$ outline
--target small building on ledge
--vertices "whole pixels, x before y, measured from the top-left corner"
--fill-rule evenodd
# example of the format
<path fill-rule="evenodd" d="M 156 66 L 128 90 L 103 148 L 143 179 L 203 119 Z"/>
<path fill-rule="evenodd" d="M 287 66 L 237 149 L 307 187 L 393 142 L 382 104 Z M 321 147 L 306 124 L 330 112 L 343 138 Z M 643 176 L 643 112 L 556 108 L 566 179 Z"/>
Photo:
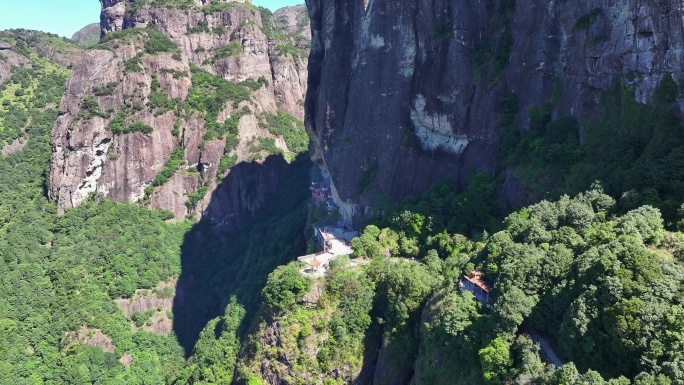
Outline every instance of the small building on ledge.
<path fill-rule="evenodd" d="M 306 275 L 320 276 L 324 276 L 329 266 L 331 261 L 342 255 L 350 255 L 354 252 L 350 245 L 351 240 L 360 234 L 358 232 L 349 230 L 345 227 L 329 226 L 324 227 L 314 227 L 314 232 L 317 245 L 322 251 L 317 253 L 298 257 L 298 260 L 306 265 L 302 273 Z"/>
<path fill-rule="evenodd" d="M 312 181 L 310 188 L 312 194 L 312 198 L 314 205 L 326 205 L 327 201 L 331 198 L 330 192 L 330 188 L 324 185 Z"/>
<path fill-rule="evenodd" d="M 301 271 L 305 274 L 309 274 L 315 276 L 324 276 L 326 271 L 329 266 L 330 261 L 336 257 L 328 252 L 319 252 L 319 253 L 298 257 L 298 261 L 305 263 L 305 268 Z"/>
<path fill-rule="evenodd" d="M 486 304 L 490 304 L 490 293 L 493 289 L 493 285 L 485 280 L 484 280 L 482 272 L 478 270 L 474 270 L 468 275 L 463 275 L 460 282 L 460 286 L 461 290 L 466 290 L 474 294 L 477 300 Z"/>
<path fill-rule="evenodd" d="M 337 226 L 327 226 L 323 227 L 314 227 L 314 235 L 318 245 L 323 251 L 329 252 L 337 256 L 342 255 L 350 255 L 353 251 L 350 245 L 352 239 L 360 235 L 358 231 L 351 231 L 346 228 Z"/>

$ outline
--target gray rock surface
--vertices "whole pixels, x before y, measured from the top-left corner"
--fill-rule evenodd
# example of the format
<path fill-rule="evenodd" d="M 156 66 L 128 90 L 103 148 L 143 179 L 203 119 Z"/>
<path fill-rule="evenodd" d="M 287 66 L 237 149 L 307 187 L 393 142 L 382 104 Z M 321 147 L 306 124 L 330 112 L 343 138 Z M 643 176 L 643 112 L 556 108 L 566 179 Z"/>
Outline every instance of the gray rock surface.
<path fill-rule="evenodd" d="M 81 343 L 84 345 L 98 347 L 104 351 L 110 353 L 114 353 L 115 349 L 115 345 L 110 337 L 102 332 L 100 329 L 87 327 L 86 325 L 82 325 L 78 331 L 69 332 L 65 334 L 65 338 L 61 341 L 63 345 L 67 345 L 75 343 Z"/>
<path fill-rule="evenodd" d="M 57 201 L 59 211 L 77 206 L 92 194 L 100 194 L 118 200 L 138 201 L 144 194 L 144 189 L 164 166 L 178 142 L 171 132 L 175 119 L 171 112 L 156 116 L 150 111 L 143 109 L 127 119 L 126 125 L 139 121 L 146 123 L 155 130 L 150 134 L 138 133 L 114 135 L 109 126 L 115 115 L 124 105 L 144 105 L 151 90 L 152 75 L 159 67 L 190 73 L 188 61 L 176 61 L 167 53 L 143 59 L 141 64 L 143 72 L 124 73 L 123 62 L 134 57 L 140 48 L 134 40 L 130 43 L 111 50 L 87 50 L 78 62 L 74 65 L 60 109 L 60 115 L 54 127 L 51 140 L 53 151 L 49 184 L 49 195 Z M 185 76 L 162 83 L 161 88 L 169 95 L 186 96 L 191 85 L 189 77 Z M 89 117 L 83 106 L 83 101 L 88 96 L 98 101 L 99 111 L 112 111 L 105 116 Z M 111 95 L 95 96 L 95 87 L 105 87 L 110 84 L 116 85 Z"/>
<path fill-rule="evenodd" d="M 1 56 L 0 59 L 0 83 L 4 82 L 11 77 L 11 71 L 13 67 L 18 67 L 31 68 L 31 61 L 26 57 L 20 53 L 14 51 L 10 49 L 0 51 Z M 10 43 L 0 40 L 0 44 L 5 44 L 6 46 L 10 46 Z"/>
<path fill-rule="evenodd" d="M 559 92 L 554 116 L 570 115 L 578 117 L 581 126 L 596 117 L 599 95 L 616 76 L 633 79 L 638 103 L 650 102 L 656 85 L 666 72 L 678 79 L 684 74 L 683 8 L 675 3 L 652 0 L 628 1 L 581 0 L 577 2 L 517 0 L 507 19 L 498 14 L 502 1 L 428 0 L 343 2 L 331 0 L 308 0 L 307 4 L 312 22 L 312 48 L 310 57 L 306 125 L 315 145 L 314 158 L 332 176 L 334 195 L 347 217 L 362 215 L 379 194 L 388 194 L 396 198 L 419 193 L 438 180 L 449 178 L 463 184 L 470 169 L 493 173 L 497 165 L 499 130 L 498 110 L 503 92 L 514 91 L 519 99 L 518 125 L 525 128 L 529 124 L 528 109 L 550 101 L 555 87 Z M 509 58 L 496 59 L 495 49 L 504 39 L 507 30 L 511 32 L 512 41 Z M 506 71 L 500 75 L 478 68 L 476 55 L 484 52 L 490 69 L 500 62 Z M 525 194 L 515 190 L 515 178 L 509 178 L 507 196 L 512 202 Z M 368 186 L 359 186 L 365 174 L 376 175 Z"/>

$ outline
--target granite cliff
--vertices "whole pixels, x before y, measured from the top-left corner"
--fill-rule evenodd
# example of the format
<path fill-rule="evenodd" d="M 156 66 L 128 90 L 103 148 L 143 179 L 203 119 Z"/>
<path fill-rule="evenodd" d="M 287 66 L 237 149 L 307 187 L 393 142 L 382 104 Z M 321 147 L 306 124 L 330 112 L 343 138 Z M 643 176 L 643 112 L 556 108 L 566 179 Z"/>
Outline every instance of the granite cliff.
<path fill-rule="evenodd" d="M 303 100 L 306 84 L 306 59 L 307 37 L 297 25 L 307 24 L 304 6 L 273 13 L 244 1 L 216 2 L 102 1 L 101 19 L 102 43 L 86 51 L 73 66 L 52 137 L 53 154 L 49 180 L 49 196 L 56 200 L 60 211 L 77 206 L 90 196 L 102 196 L 121 201 L 131 201 L 173 211 L 177 219 L 204 212 L 213 192 L 233 166 L 255 162 L 270 154 L 281 154 L 289 159 L 303 150 L 301 144 L 292 145 L 291 135 L 275 130 L 271 122 L 284 120 L 292 130 L 297 131 L 296 120 L 303 118 Z M 236 195 L 226 198 L 235 200 L 221 206 L 233 209 L 214 214 L 213 221 L 233 226 L 238 225 L 242 212 L 253 212 L 272 190 L 266 189 L 248 197 L 253 201 L 243 202 Z M 277 175 L 263 167 L 254 168 L 276 179 L 262 186 L 277 186 Z"/>
<path fill-rule="evenodd" d="M 306 124 L 315 146 L 314 159 L 332 176 L 334 195 L 347 217 L 363 215 L 381 193 L 397 198 L 422 192 L 432 183 L 446 177 L 464 185 L 471 169 L 499 176 L 502 194 L 510 203 L 525 204 L 532 200 L 513 169 L 498 160 L 504 104 L 508 95 L 516 95 L 512 124 L 523 133 L 530 128 L 530 110 L 548 108 L 551 119 L 568 116 L 578 121 L 578 137 L 583 141 L 590 125 L 600 119 L 602 96 L 616 80 L 633 92 L 626 97 L 643 106 L 651 103 L 658 85 L 668 73 L 677 81 L 684 75 L 683 6 L 678 2 L 585 0 L 577 2 L 502 1 L 414 0 L 401 2 L 308 0 L 313 36 L 309 68 Z M 683 99 L 676 99 L 675 108 L 681 109 Z"/>

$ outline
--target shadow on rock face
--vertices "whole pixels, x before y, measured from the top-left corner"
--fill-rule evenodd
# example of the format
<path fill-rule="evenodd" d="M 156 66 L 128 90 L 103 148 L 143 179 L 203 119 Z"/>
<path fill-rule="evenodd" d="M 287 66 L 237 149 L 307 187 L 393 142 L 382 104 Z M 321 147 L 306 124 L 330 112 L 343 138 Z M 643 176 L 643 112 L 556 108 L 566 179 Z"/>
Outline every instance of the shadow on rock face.
<path fill-rule="evenodd" d="M 273 195 L 278 189 L 290 166 L 281 156 L 270 156 L 261 164 L 254 162 L 237 164 L 233 167 L 228 175 L 215 190 L 202 218 L 227 231 L 232 232 L 238 232 L 247 218 L 251 217 L 261 209 L 265 207 L 267 203 L 273 200 Z"/>
<path fill-rule="evenodd" d="M 234 296 L 247 311 L 245 322 L 249 322 L 260 301 L 260 293 L 270 272 L 280 265 L 293 260 L 304 252 L 306 247 L 304 234 L 309 202 L 309 172 L 312 165 L 307 154 L 300 154 L 295 161 L 289 164 L 278 156 L 271 156 L 262 163 L 241 163 L 235 166 L 213 194 L 202 219 L 186 235 L 181 252 L 181 272 L 173 305 L 174 321 L 173 329 L 185 351 L 186 355 L 190 355 L 201 330 L 212 319 L 221 315 L 230 297 Z"/>

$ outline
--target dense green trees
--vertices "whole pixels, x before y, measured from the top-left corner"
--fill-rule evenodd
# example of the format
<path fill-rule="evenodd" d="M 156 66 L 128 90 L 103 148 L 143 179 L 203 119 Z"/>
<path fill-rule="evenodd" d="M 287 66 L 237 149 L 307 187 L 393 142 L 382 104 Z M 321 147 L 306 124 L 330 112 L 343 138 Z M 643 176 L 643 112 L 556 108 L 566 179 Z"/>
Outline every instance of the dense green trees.
<path fill-rule="evenodd" d="M 668 313 L 674 311 L 681 298 L 679 294 L 684 268 L 673 261 L 671 254 L 660 248 L 665 232 L 659 211 L 649 206 L 640 207 L 614 219 L 607 219 L 614 210 L 613 201 L 598 188 L 572 199 L 565 197 L 555 203 L 543 202 L 507 217 L 505 230 L 492 236 L 483 251 L 475 259 L 496 282 L 498 295 L 495 304 L 498 326 L 502 333 L 514 333 L 525 318 L 538 330 L 553 336 L 557 348 L 564 358 L 571 360 L 581 369 L 595 369 L 608 376 L 626 375 L 633 377 L 641 371 L 658 373 L 660 367 L 669 367 L 679 360 L 678 351 L 669 347 L 665 327 Z"/>
<path fill-rule="evenodd" d="M 193 354 L 188 360 L 190 377 L 187 381 L 192 384 L 230 384 L 232 380 L 240 344 L 238 330 L 245 315 L 245 310 L 237 302 L 236 298 L 232 297 L 226 308 L 223 316 L 211 320 L 202 331 L 195 346 Z"/>
<path fill-rule="evenodd" d="M 296 264 L 290 262 L 290 264 L 278 267 L 269 275 L 265 286 L 262 292 L 263 299 L 267 306 L 273 311 L 281 311 L 286 310 L 295 305 L 296 301 L 302 297 L 311 288 L 311 282 L 300 273 Z"/>
<path fill-rule="evenodd" d="M 476 225 L 455 226 L 441 214 L 459 208 L 458 203 L 467 192 L 456 194 L 443 183 L 419 198 L 413 198 L 393 207 L 385 206 L 385 219 L 367 227 L 363 235 L 353 241 L 355 256 L 373 260 L 364 269 L 375 288 L 375 299 L 366 338 L 383 340 L 375 364 L 384 369 L 375 373 L 374 383 L 396 383 L 412 378 L 415 384 L 463 384 L 519 382 L 545 384 L 629 384 L 628 376 L 637 384 L 670 384 L 682 380 L 682 288 L 684 284 L 684 268 L 675 258 L 682 249 L 681 234 L 666 231 L 660 212 L 651 206 L 642 206 L 619 215 L 622 208 L 595 183 L 592 189 L 573 198 L 564 196 L 555 202 L 544 201 L 509 215 L 498 233 L 479 235 L 479 243 L 449 232 L 456 228 L 469 228 L 477 236 Z M 492 307 L 483 306 L 468 293 L 456 292 L 458 277 L 478 267 L 494 285 Z M 542 364 L 540 349 L 525 333 L 531 329 L 545 337 L 565 365 L 559 368 Z M 477 216 L 466 216 L 482 226 Z M 418 259 L 403 262 L 398 257 Z"/>
<path fill-rule="evenodd" d="M 529 112 L 530 127 L 515 127 L 518 104 L 515 94 L 508 94 L 503 98 L 500 113 L 502 119 L 500 156 L 503 169 L 512 169 L 535 199 L 556 199 L 565 193 L 577 193 L 587 188 L 596 180 L 602 181 L 608 193 L 618 199 L 621 213 L 647 204 L 661 209 L 668 227 L 675 229 L 678 208 L 684 199 L 681 188 L 684 181 L 684 138 L 681 134 L 682 121 L 676 117 L 674 103 L 681 89 L 671 75 L 665 74 L 656 90 L 652 104 L 647 105 L 635 102 L 635 86 L 627 79 L 614 79 L 612 84 L 600 97 L 599 115 L 581 127 L 573 117 L 552 118 L 556 106 L 559 102 L 560 85 L 556 86 L 552 100 L 540 107 L 532 107 Z"/>
<path fill-rule="evenodd" d="M 503 383 L 507 373 L 512 363 L 510 351 L 510 345 L 503 337 L 497 337 L 486 347 L 479 351 L 479 353 L 485 384 L 498 384 Z"/>
<path fill-rule="evenodd" d="M 180 246 L 189 224 L 170 224 L 168 212 L 152 211 L 130 204 L 107 202 L 88 202 L 62 216 L 57 216 L 55 204 L 48 201 L 44 194 L 44 177 L 50 154 L 49 137 L 66 80 L 65 71 L 46 59 L 37 59 L 32 70 L 14 68 L 12 77 L 27 91 L 20 100 L 12 99 L 9 107 L 0 114 L 5 123 L 0 129 L 1 137 L 12 139 L 19 132 L 27 136 L 28 143 L 22 150 L 9 156 L 0 156 L 0 376 L 7 383 L 70 383 L 162 383 L 172 381 L 183 367 L 183 351 L 174 337 L 157 336 L 142 330 L 132 331 L 132 322 L 117 308 L 113 298 L 131 296 L 136 289 L 149 288 L 180 273 Z M 114 354 L 99 347 L 85 345 L 69 337 L 83 325 L 101 331 L 115 346 Z M 30 127 L 17 131 L 6 123 L 30 117 Z M 123 365 L 118 359 L 125 355 L 131 357 L 131 366 Z M 12 79 L 1 87 L 11 87 Z M 32 92 L 35 85 L 42 93 Z"/>

